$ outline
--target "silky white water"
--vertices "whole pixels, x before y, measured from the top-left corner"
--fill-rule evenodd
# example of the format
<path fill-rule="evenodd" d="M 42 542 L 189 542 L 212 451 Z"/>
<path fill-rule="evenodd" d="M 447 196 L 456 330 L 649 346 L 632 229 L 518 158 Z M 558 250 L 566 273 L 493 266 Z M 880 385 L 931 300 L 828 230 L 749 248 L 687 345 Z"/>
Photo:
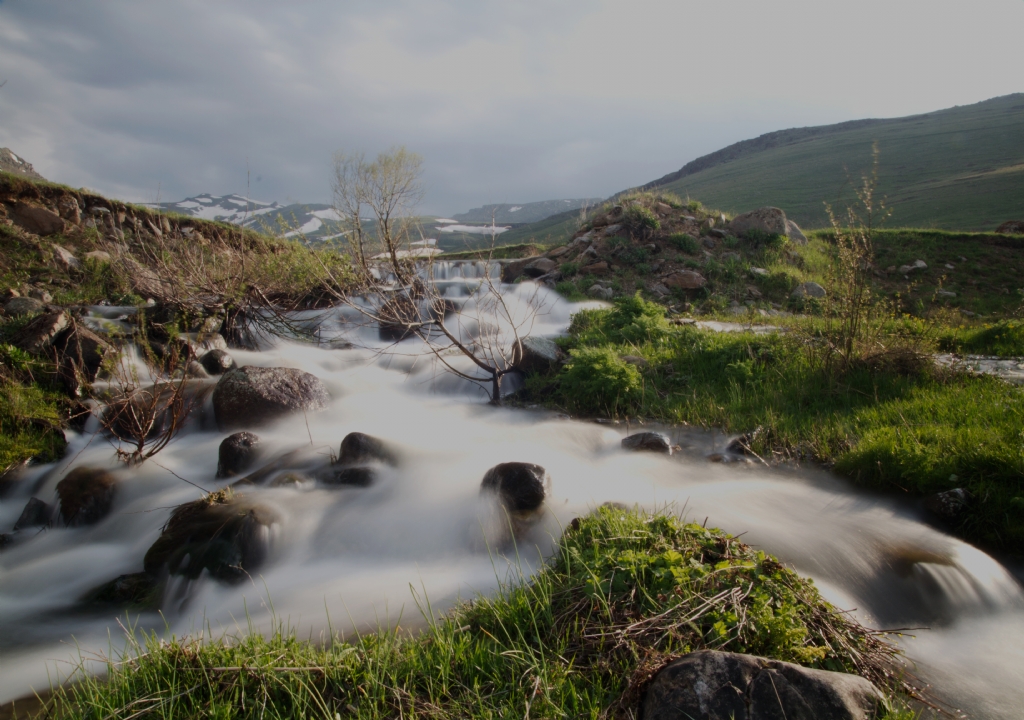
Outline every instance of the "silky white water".
<path fill-rule="evenodd" d="M 131 470 L 117 464 L 111 442 L 92 425 L 70 439 L 63 461 L 31 469 L 14 495 L 0 499 L 0 532 L 10 530 L 30 495 L 54 503 L 56 483 L 74 466 L 109 467 L 121 478 L 113 512 L 93 527 L 49 529 L 0 553 L 0 702 L 46 688 L 85 654 L 123 648 L 121 622 L 180 636 L 209 627 L 216 634 L 270 628 L 276 619 L 313 638 L 384 623 L 415 627 L 421 618 L 410 588 L 429 598 L 435 610 L 495 588 L 516 561 L 529 574 L 571 519 L 606 501 L 668 508 L 739 535 L 814 579 L 826 596 L 867 624 L 885 627 L 929 626 L 903 641 L 921 676 L 934 683 L 941 697 L 975 717 L 1018 717 L 1024 705 L 1024 596 L 1018 583 L 991 557 L 922 523 L 910 511 L 886 499 L 857 491 L 823 471 L 707 463 L 703 456 L 726 441 L 719 433 L 668 430 L 685 449 L 674 457 L 623 452 L 619 443 L 627 428 L 572 420 L 550 413 L 489 407 L 478 389 L 433 368 L 410 339 L 392 348 L 338 350 L 286 342 L 259 352 L 231 351 L 239 365 L 298 367 L 321 378 L 334 398 L 325 412 L 290 417 L 258 430 L 267 458 L 302 446 L 323 454 L 325 463 L 347 433 L 360 430 L 400 446 L 406 460 L 368 488 L 252 487 L 243 492 L 278 511 L 270 557 L 251 581 L 232 587 L 204 578 L 188 589 L 188 601 L 165 604 L 163 616 L 82 612 L 77 600 L 89 590 L 119 575 L 142 570 L 142 559 L 176 505 L 199 498 L 201 487 L 212 491 L 230 482 L 215 479 L 219 443 L 228 434 L 215 430 L 208 408 L 195 411 L 195 422 L 155 458 Z M 485 470 L 506 460 L 544 465 L 554 481 L 546 518 L 514 561 L 488 550 L 480 535 L 488 510 L 478 491 Z M 564 331 L 573 307 L 530 285 L 511 292 L 539 294 L 546 308 L 534 324 L 534 334 Z M 349 328 L 354 335 L 371 340 L 365 328 Z M 347 313 L 338 313 L 339 330 Z"/>

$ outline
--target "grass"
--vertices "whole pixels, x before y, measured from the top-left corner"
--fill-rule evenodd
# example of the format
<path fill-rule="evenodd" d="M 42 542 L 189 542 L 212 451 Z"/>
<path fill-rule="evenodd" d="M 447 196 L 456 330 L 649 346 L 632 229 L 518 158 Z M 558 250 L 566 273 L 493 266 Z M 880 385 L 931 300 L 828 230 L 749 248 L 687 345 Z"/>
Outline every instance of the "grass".
<path fill-rule="evenodd" d="M 881 153 L 879 193 L 887 196 L 894 213 L 892 220 L 899 225 L 967 230 L 992 230 L 1005 220 L 1020 219 L 1020 199 L 1024 192 L 1024 95 L 1016 94 L 918 116 L 780 131 L 742 142 L 696 160 L 678 172 L 656 181 L 660 187 L 684 197 L 696 197 L 734 214 L 767 205 L 780 207 L 802 227 L 826 227 L 829 223 L 822 204 L 823 197 L 839 207 L 852 197 L 851 188 L 845 183 L 848 171 L 855 180 L 869 162 L 872 144 L 877 140 Z"/>
<path fill-rule="evenodd" d="M 752 449 L 767 460 L 810 459 L 830 464 L 862 486 L 916 497 L 961 486 L 975 498 L 954 530 L 965 539 L 999 551 L 1024 556 L 1024 390 L 990 377 L 975 377 L 936 370 L 926 358 L 898 351 L 860 358 L 840 377 L 826 372 L 817 353 L 816 325 L 788 334 L 715 333 L 690 326 L 669 326 L 658 306 L 635 298 L 619 300 L 612 310 L 582 311 L 575 316 L 565 343 L 571 360 L 555 375 L 529 377 L 527 391 L 578 414 L 640 417 L 746 432 L 760 428 Z M 921 324 L 911 319 L 888 327 L 889 336 L 920 331 Z M 642 357 L 650 365 L 643 370 L 621 359 L 625 355 Z"/>
<path fill-rule="evenodd" d="M 678 655 L 704 648 L 753 653 L 817 668 L 860 673 L 893 697 L 903 690 L 902 680 L 892 673 L 895 650 L 881 636 L 863 628 L 822 600 L 813 585 L 735 538 L 668 515 L 650 515 L 605 507 L 575 522 L 563 536 L 551 561 L 531 581 L 521 576 L 504 585 L 492 598 L 481 597 L 437 618 L 426 601 L 420 605 L 429 626 L 415 637 L 384 630 L 357 638 L 353 643 L 331 641 L 325 647 L 302 641 L 282 628 L 268 639 L 250 629 L 245 636 L 204 643 L 202 637 L 161 642 L 154 635 L 129 645 L 123 659 L 110 661 L 106 680 L 84 675 L 57 692 L 53 701 L 58 717 L 96 719 L 114 717 L 164 718 L 427 717 L 627 717 L 636 713 L 647 682 L 658 668 Z M 912 717 L 895 702 L 888 720 Z"/>

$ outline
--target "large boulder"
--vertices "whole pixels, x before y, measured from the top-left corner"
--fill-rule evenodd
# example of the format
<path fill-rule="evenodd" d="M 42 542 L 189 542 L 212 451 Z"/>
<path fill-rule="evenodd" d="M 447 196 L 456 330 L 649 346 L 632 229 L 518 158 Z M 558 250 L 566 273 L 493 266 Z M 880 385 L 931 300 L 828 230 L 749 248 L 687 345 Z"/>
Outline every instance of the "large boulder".
<path fill-rule="evenodd" d="M 808 281 L 798 285 L 791 293 L 791 297 L 796 299 L 809 298 L 825 298 L 827 294 L 826 289 L 816 282 Z"/>
<path fill-rule="evenodd" d="M 773 207 L 762 207 L 735 217 L 730 224 L 732 232 L 741 237 L 745 237 L 752 231 L 759 231 L 767 234 L 786 235 L 788 231 L 786 215 L 783 210 Z"/>
<path fill-rule="evenodd" d="M 672 445 L 670 439 L 665 434 L 657 432 L 640 432 L 623 438 L 621 442 L 622 448 L 627 450 L 653 452 L 668 454 L 672 454 Z"/>
<path fill-rule="evenodd" d="M 271 527 L 279 521 L 277 515 L 270 509 L 255 503 L 228 488 L 183 505 L 175 509 L 156 542 L 150 547 L 144 558 L 144 571 L 158 578 L 163 572 L 195 580 L 205 571 L 218 580 L 229 583 L 245 581 L 259 568 L 269 555 L 272 537 Z"/>
<path fill-rule="evenodd" d="M 44 313 L 35 318 L 17 332 L 10 343 L 30 353 L 40 353 L 52 346 L 55 340 L 69 325 L 71 321 L 69 315 L 63 311 Z"/>
<path fill-rule="evenodd" d="M 13 527 L 15 532 L 25 529 L 37 527 L 45 527 L 49 525 L 54 515 L 54 508 L 42 500 L 36 497 L 31 497 L 23 509 Z"/>
<path fill-rule="evenodd" d="M 481 483 L 481 492 L 494 494 L 508 513 L 513 516 L 533 513 L 540 508 L 550 490 L 551 479 L 544 467 L 535 464 L 519 462 L 507 462 L 494 466 L 485 473 Z"/>
<path fill-rule="evenodd" d="M 808 241 L 799 226 L 791 220 L 787 219 L 786 222 L 786 234 L 792 242 L 798 245 L 806 245 Z"/>
<path fill-rule="evenodd" d="M 529 263 L 523 268 L 522 275 L 531 278 L 538 278 L 551 272 L 556 268 L 556 263 L 552 260 L 546 257 L 542 257 L 536 259 Z"/>
<path fill-rule="evenodd" d="M 213 406 L 217 424 L 222 429 L 261 426 L 294 412 L 315 412 L 325 409 L 330 399 L 327 389 L 317 377 L 298 369 L 277 367 L 268 368 L 248 366 L 226 372 L 218 382 L 213 392 Z"/>
<path fill-rule="evenodd" d="M 222 478 L 235 476 L 250 468 L 257 459 L 261 450 L 259 437 L 253 433 L 244 431 L 232 434 L 223 440 L 219 447 L 217 472 L 215 477 Z"/>
<path fill-rule="evenodd" d="M 79 526 L 96 524 L 111 512 L 116 491 L 116 480 L 112 474 L 104 470 L 85 467 L 80 467 L 73 470 L 58 483 L 56 489 L 60 502 L 60 515 L 67 526 Z"/>
<path fill-rule="evenodd" d="M 552 339 L 538 337 L 525 337 L 521 341 L 522 352 L 515 359 L 516 368 L 527 373 L 544 372 L 556 366 L 564 358 L 564 353 Z"/>
<path fill-rule="evenodd" d="M 81 267 L 81 263 L 71 251 L 60 245 L 55 244 L 53 247 L 54 260 L 60 268 L 66 271 L 79 270 Z"/>
<path fill-rule="evenodd" d="M 116 351 L 108 342 L 81 324 L 74 323 L 54 340 L 54 345 L 58 354 L 58 373 L 69 395 L 76 398 L 82 394 L 82 385 L 94 382 L 105 360 L 113 355 Z"/>
<path fill-rule="evenodd" d="M 199 361 L 205 371 L 211 375 L 221 375 L 235 368 L 236 364 L 235 359 L 224 349 L 216 348 L 207 352 L 201 356 Z"/>
<path fill-rule="evenodd" d="M 19 226 L 29 232 L 43 237 L 64 231 L 65 223 L 59 214 L 41 206 L 18 202 L 11 211 L 11 219 Z"/>
<path fill-rule="evenodd" d="M 1013 221 L 1007 221 L 998 226 L 996 230 L 997 233 L 1006 234 L 1024 234 L 1024 220 L 1017 220 Z"/>
<path fill-rule="evenodd" d="M 670 288 L 685 290 L 697 290 L 706 286 L 706 279 L 699 273 L 687 270 L 672 273 L 661 280 L 662 284 Z"/>
<path fill-rule="evenodd" d="M 5 314 L 14 317 L 35 314 L 41 312 L 44 308 L 44 303 L 39 299 L 28 297 L 13 297 L 5 302 L 3 306 Z"/>
<path fill-rule="evenodd" d="M 655 676 L 648 689 L 641 709 L 644 720 L 674 720 L 681 718 L 696 720 L 864 720 L 876 717 L 882 706 L 883 695 L 869 681 L 856 675 L 812 669 L 755 656 L 714 651 L 699 651 L 684 656 L 668 664 Z"/>
<path fill-rule="evenodd" d="M 337 465 L 354 465 L 372 462 L 379 462 L 387 465 L 398 466 L 400 459 L 399 451 L 379 438 L 359 432 L 351 432 L 344 437 L 341 443 Z"/>

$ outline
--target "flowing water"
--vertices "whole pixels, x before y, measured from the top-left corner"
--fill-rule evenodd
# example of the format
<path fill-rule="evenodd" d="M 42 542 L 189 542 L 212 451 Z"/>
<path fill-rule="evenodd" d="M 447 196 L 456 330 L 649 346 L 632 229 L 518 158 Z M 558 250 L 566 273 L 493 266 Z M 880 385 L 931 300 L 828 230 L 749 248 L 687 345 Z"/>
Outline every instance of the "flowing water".
<path fill-rule="evenodd" d="M 726 444 L 722 434 L 667 428 L 684 450 L 672 457 L 624 452 L 619 446 L 626 427 L 573 420 L 552 413 L 487 407 L 479 388 L 437 370 L 422 354 L 415 338 L 390 347 L 376 341 L 372 330 L 351 324 L 352 310 L 338 311 L 328 322 L 364 347 L 346 350 L 285 343 L 258 351 L 231 351 L 240 365 L 298 367 L 324 381 L 334 399 L 325 412 L 286 419 L 258 431 L 269 457 L 301 446 L 328 459 L 346 433 L 359 430 L 399 445 L 406 461 L 367 488 L 253 487 L 246 494 L 277 510 L 269 558 L 252 580 L 232 587 L 203 577 L 165 602 L 163 617 L 151 612 L 130 619 L 140 627 L 178 636 L 203 629 L 231 633 L 283 622 L 314 638 L 353 628 L 387 624 L 414 627 L 421 621 L 411 588 L 428 597 L 435 608 L 494 589 L 516 562 L 529 574 L 569 520 L 606 501 L 672 509 L 737 534 L 813 578 L 826 596 L 870 626 L 927 628 L 902 641 L 920 676 L 933 683 L 942 698 L 976 718 L 1018 718 L 1024 705 L 1024 593 L 1008 572 L 991 557 L 922 523 L 912 509 L 857 490 L 822 471 L 708 463 L 704 456 Z M 152 460 L 130 470 L 118 465 L 110 442 L 93 426 L 70 436 L 68 452 L 60 463 L 32 468 L 13 495 L 0 499 L 0 531 L 9 531 L 31 494 L 53 503 L 56 483 L 74 466 L 109 467 L 121 478 L 113 512 L 96 526 L 47 530 L 0 553 L 0 702 L 45 688 L 83 655 L 122 648 L 124 613 L 83 611 L 76 600 L 89 590 L 121 574 L 142 570 L 142 559 L 176 505 L 196 499 L 201 492 L 181 477 L 211 491 L 229 482 L 215 479 L 219 443 L 226 434 L 213 428 L 208 406 L 176 440 Z M 547 514 L 513 561 L 488 551 L 480 536 L 489 510 L 478 491 L 485 470 L 508 460 L 544 465 L 554 481 Z M 575 307 L 530 284 L 508 288 L 508 297 L 543 305 L 531 332 L 550 335 L 564 330 Z M 447 279 L 481 278 L 476 268 L 448 268 Z M 448 295 L 473 296 L 473 283 Z"/>

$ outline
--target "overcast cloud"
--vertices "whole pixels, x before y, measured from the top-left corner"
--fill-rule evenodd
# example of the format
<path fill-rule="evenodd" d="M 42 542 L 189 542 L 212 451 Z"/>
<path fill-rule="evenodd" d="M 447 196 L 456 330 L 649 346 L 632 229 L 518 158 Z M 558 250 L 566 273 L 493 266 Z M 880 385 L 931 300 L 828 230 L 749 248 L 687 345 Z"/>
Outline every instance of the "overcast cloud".
<path fill-rule="evenodd" d="M 399 143 L 425 156 L 426 211 L 446 215 L 486 203 L 606 195 L 653 179 L 724 145 L 772 130 L 866 117 L 893 117 L 965 104 L 1024 90 L 1018 35 L 1024 24 L 1022 0 L 835 2 L 628 0 L 620 2 L 493 1 L 293 2 L 254 0 L 95 1 L 1 0 L 0 10 L 0 127 L 0 143 L 23 155 L 47 178 L 136 201 L 173 200 L 200 193 L 246 193 L 260 200 L 328 202 L 331 153 L 339 148 L 372 154 Z"/>

